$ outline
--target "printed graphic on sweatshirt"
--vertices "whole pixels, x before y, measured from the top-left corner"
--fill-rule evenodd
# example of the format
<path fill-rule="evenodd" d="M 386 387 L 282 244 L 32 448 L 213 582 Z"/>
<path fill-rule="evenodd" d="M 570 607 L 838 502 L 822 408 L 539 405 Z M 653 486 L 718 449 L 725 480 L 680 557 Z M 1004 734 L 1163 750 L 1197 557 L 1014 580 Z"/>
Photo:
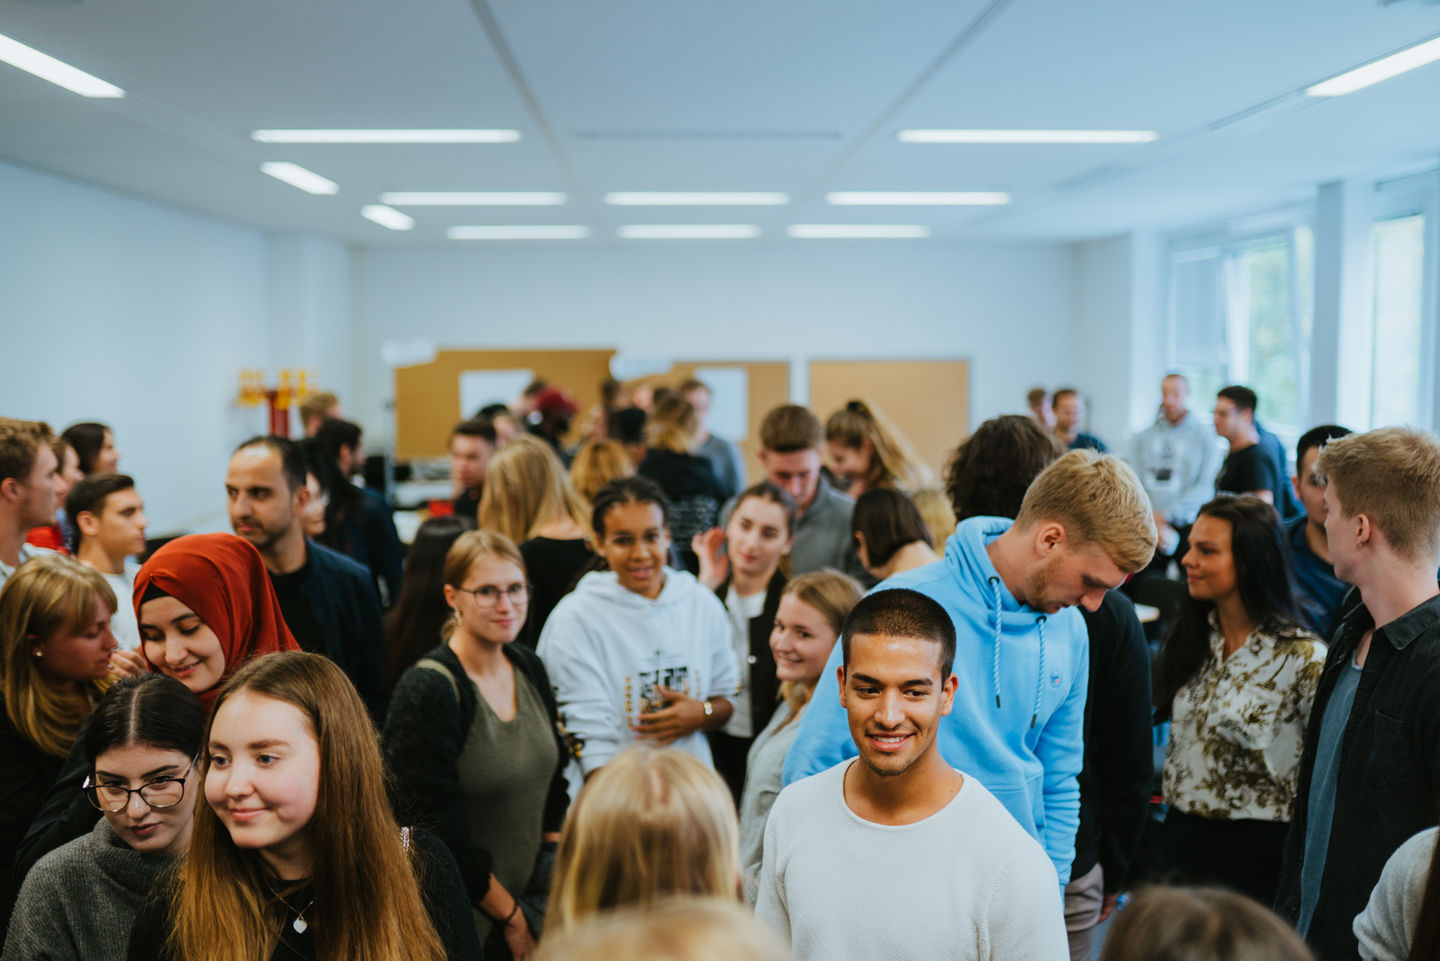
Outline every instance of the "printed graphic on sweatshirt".
<path fill-rule="evenodd" d="M 692 686 L 698 688 L 698 677 L 692 685 L 693 670 L 681 654 L 670 654 L 657 650 L 635 675 L 626 675 L 624 691 L 624 711 L 629 723 L 636 724 L 640 715 L 660 710 L 668 703 L 656 688 L 663 686 L 670 691 L 692 696 Z"/>

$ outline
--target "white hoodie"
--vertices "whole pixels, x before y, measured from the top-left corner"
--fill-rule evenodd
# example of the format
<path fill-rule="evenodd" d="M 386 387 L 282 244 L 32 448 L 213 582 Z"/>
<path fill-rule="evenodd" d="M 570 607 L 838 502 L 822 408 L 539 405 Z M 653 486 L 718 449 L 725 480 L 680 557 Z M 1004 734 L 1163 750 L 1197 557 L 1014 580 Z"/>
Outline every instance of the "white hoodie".
<path fill-rule="evenodd" d="M 629 726 L 643 713 L 660 705 L 646 706 L 657 683 L 699 699 L 734 696 L 740 679 L 727 612 L 717 597 L 687 572 L 667 568 L 663 589 L 654 601 L 621 587 L 614 572 L 590 572 L 554 608 L 541 633 L 537 649 L 554 686 L 563 725 L 577 748 L 578 760 L 585 775 L 599 768 L 636 737 Z M 703 733 L 697 731 L 671 744 L 711 765 L 710 747 Z"/>

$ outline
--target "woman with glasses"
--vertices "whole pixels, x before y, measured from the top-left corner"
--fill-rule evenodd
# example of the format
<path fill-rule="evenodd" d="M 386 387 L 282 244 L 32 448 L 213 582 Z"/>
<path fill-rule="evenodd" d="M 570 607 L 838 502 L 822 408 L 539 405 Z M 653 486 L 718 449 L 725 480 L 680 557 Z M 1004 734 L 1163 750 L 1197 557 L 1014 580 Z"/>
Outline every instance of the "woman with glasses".
<path fill-rule="evenodd" d="M 556 705 L 549 678 L 537 655 L 516 640 L 525 624 L 531 591 L 521 553 L 507 537 L 484 530 L 461 533 L 446 556 L 443 573 L 444 597 L 454 612 L 444 631 L 447 640 L 402 674 L 392 698 L 384 733 L 387 764 L 394 778 L 394 803 L 400 821 L 429 827 L 448 845 L 460 867 L 487 958 L 528 957 L 540 932 L 555 847 L 568 803 L 564 775 L 565 749 L 558 729 Z"/>
<path fill-rule="evenodd" d="M 117 961 L 124 958 L 133 921 L 146 899 L 158 872 L 188 847 L 195 799 L 200 793 L 198 762 L 206 715 L 195 696 L 176 680 L 152 673 L 117 681 L 99 702 L 81 739 L 88 768 L 83 790 L 86 801 L 104 815 L 91 832 L 49 853 L 32 868 L 23 883 L 2 954 L 4 961 Z"/>

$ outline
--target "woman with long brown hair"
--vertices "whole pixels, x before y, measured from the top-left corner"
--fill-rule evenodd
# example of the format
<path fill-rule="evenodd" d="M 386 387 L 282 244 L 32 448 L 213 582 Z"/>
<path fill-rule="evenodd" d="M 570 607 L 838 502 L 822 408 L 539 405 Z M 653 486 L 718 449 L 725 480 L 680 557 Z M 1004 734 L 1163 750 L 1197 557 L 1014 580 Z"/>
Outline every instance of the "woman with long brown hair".
<path fill-rule="evenodd" d="M 384 774 L 377 738 L 363 702 L 340 668 L 320 655 L 290 651 L 261 657 L 234 674 L 216 699 L 204 741 L 202 771 L 206 803 L 196 810 L 188 854 L 178 870 L 156 889 L 135 923 L 128 956 L 135 961 L 255 961 L 267 958 L 324 961 L 437 961 L 481 956 L 454 861 L 437 838 L 398 827 L 385 800 Z"/>
<path fill-rule="evenodd" d="M 877 409 L 857 398 L 833 413 L 826 422 L 825 437 L 836 475 L 848 483 L 845 492 L 854 498 L 873 488 L 892 488 L 910 492 L 934 484 L 933 472 L 922 460 L 898 427 Z"/>

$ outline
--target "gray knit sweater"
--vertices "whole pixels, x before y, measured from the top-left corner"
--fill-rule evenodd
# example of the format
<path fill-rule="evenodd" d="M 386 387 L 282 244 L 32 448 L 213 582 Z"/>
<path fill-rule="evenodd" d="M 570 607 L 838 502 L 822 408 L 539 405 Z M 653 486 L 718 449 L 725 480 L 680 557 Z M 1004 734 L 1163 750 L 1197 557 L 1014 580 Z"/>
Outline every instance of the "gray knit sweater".
<path fill-rule="evenodd" d="M 23 883 L 0 957 L 0 961 L 122 961 L 126 958 L 132 924 L 158 873 L 172 860 L 168 856 L 140 854 L 126 846 L 103 817 L 91 832 L 49 853 L 32 868 Z"/>

